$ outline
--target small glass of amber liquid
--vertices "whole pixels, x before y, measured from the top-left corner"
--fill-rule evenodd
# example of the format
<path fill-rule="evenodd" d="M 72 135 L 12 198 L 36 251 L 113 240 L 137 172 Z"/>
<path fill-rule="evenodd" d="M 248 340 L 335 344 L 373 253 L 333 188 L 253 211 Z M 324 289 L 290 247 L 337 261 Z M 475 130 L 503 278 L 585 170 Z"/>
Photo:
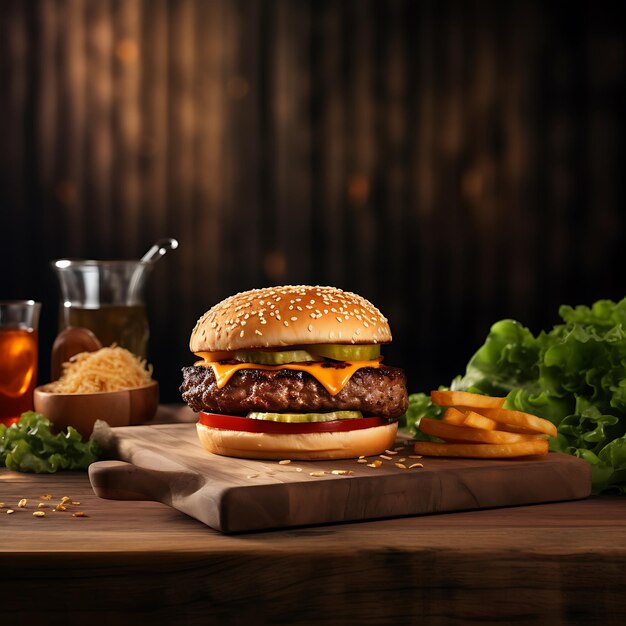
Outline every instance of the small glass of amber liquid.
<path fill-rule="evenodd" d="M 17 421 L 22 413 L 33 408 L 33 390 L 36 385 L 38 350 L 38 326 L 41 304 L 30 300 L 24 301 L 0 301 L 0 423 L 8 426 Z"/>

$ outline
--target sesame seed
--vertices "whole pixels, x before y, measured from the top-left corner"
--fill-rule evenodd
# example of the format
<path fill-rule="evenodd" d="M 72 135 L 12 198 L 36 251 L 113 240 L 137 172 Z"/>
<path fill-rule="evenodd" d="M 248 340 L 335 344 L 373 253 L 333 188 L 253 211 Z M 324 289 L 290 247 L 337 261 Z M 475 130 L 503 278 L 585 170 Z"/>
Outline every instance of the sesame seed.
<path fill-rule="evenodd" d="M 297 321 L 298 318 L 295 316 L 293 316 L 289 319 L 291 319 L 291 321 Z"/>
<path fill-rule="evenodd" d="M 239 334 L 240 337 L 243 337 L 245 333 L 244 329 L 243 331 L 242 329 Z"/>
<path fill-rule="evenodd" d="M 316 314 L 314 313 L 310 313 L 310 317 L 312 318 L 316 318 Z"/>
<path fill-rule="evenodd" d="M 289 322 L 285 320 L 284 322 L 283 322 L 286 327 L 290 326 L 289 325 Z"/>
<path fill-rule="evenodd" d="M 262 334 L 262 332 L 260 330 L 256 329 L 255 330 L 255 334 L 261 336 Z"/>
<path fill-rule="evenodd" d="M 312 324 L 309 324 L 308 327 L 308 331 L 311 332 L 313 331 L 313 327 Z"/>

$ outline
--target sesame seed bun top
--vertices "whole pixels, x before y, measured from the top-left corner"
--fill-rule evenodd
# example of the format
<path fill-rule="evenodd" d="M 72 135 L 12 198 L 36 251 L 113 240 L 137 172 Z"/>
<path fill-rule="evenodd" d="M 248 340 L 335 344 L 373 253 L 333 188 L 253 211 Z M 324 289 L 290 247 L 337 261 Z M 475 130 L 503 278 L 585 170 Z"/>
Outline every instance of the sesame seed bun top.
<path fill-rule="evenodd" d="M 230 296 L 207 311 L 196 323 L 190 338 L 190 350 L 194 352 L 243 350 L 257 348 L 276 348 L 312 344 L 365 344 L 388 343 L 392 338 L 387 320 L 375 306 L 361 296 L 332 287 L 302 286 L 283 286 L 251 290 Z"/>

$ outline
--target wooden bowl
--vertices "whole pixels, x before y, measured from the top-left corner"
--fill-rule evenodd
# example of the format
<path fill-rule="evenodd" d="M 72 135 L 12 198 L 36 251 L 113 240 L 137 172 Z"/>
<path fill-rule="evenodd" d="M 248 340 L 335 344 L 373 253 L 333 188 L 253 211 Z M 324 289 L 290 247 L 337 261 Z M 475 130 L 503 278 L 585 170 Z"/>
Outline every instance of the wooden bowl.
<path fill-rule="evenodd" d="M 120 426 L 139 425 L 153 418 L 157 409 L 159 397 L 158 383 L 154 381 L 148 386 L 112 392 L 64 394 L 47 392 L 47 384 L 34 389 L 34 406 L 36 411 L 45 415 L 59 430 L 71 425 L 86 438 L 91 435 L 95 421 L 99 419 L 103 420 L 113 427 Z"/>

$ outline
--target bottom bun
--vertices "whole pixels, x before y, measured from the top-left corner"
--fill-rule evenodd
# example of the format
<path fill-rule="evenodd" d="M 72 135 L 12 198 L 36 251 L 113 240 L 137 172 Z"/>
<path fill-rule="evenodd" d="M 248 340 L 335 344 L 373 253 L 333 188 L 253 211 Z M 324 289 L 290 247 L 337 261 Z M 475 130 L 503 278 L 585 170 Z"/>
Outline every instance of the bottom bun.
<path fill-rule="evenodd" d="M 386 425 L 350 431 L 297 434 L 276 434 L 244 432 L 211 428 L 200 423 L 197 424 L 198 436 L 203 447 L 211 453 L 233 457 L 275 460 L 289 459 L 300 460 L 345 459 L 379 454 L 393 446 L 396 438 L 398 423 L 394 422 Z"/>

